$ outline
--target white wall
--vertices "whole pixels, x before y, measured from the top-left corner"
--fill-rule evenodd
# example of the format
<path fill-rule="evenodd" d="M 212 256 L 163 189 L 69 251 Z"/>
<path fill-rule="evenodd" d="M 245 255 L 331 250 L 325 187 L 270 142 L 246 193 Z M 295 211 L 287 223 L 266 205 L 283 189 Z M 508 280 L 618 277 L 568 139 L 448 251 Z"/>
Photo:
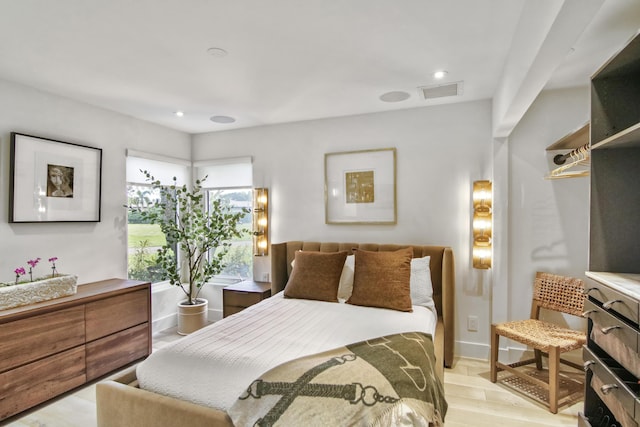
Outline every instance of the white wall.
<path fill-rule="evenodd" d="M 542 179 L 553 166 L 544 148 L 588 120 L 588 92 L 587 88 L 542 92 L 508 139 L 508 166 L 500 169 L 492 176 L 496 150 L 491 137 L 491 102 L 484 101 L 244 129 L 191 136 L 142 121 L 0 80 L 0 281 L 13 280 L 13 270 L 32 258 L 58 256 L 60 271 L 78 273 L 81 284 L 110 277 L 126 277 L 125 157 L 126 147 L 179 158 L 199 160 L 250 155 L 254 160 L 254 185 L 269 187 L 271 196 L 271 241 L 308 240 L 435 244 L 452 246 L 456 260 L 457 298 L 457 355 L 483 357 L 488 356 L 489 326 L 493 318 L 513 319 L 528 314 L 533 274 L 539 270 L 582 276 L 587 264 L 588 214 L 588 178 L 549 181 Z M 13 131 L 103 148 L 102 222 L 96 223 L 8 224 L 9 134 Z M 398 224 L 393 226 L 329 225 L 324 224 L 324 153 L 386 147 L 397 147 Z M 492 283 L 492 273 L 470 268 L 471 184 L 476 179 L 491 179 L 508 189 L 506 260 L 508 283 Z M 466 331 L 467 315 L 479 316 L 480 331 Z M 506 304 L 496 305 L 492 289 L 507 289 Z M 257 259 L 256 276 L 269 271 L 269 259 Z"/>
<path fill-rule="evenodd" d="M 536 270 L 583 278 L 588 264 L 589 177 L 554 180 L 543 179 L 555 166 L 552 161 L 553 155 L 570 151 L 566 150 L 550 152 L 545 151 L 546 147 L 580 127 L 589 120 L 589 92 L 587 87 L 579 88 L 549 91 L 543 91 L 532 105 L 509 137 L 509 176 L 495 176 L 496 180 L 509 179 L 508 231 L 509 235 L 507 253 L 509 277 L 505 287 L 496 282 L 496 289 L 507 289 L 508 296 L 494 294 L 494 301 L 508 301 L 507 305 L 494 306 L 495 317 L 501 320 L 519 319 L 529 315 Z M 570 318 L 556 318 L 578 327 L 583 321 Z M 510 359 L 518 358 L 518 350 L 521 346 L 517 346 Z M 507 344 L 500 342 L 504 352 Z M 484 352 L 488 357 L 488 342 Z"/>
<path fill-rule="evenodd" d="M 0 281 L 14 280 L 13 269 L 26 265 L 27 260 L 40 256 L 44 261 L 36 267 L 36 273 L 47 274 L 49 265 L 46 259 L 57 255 L 59 271 L 78 274 L 80 284 L 113 277 L 126 278 L 127 272 L 126 212 L 123 206 L 126 202 L 125 157 L 126 147 L 189 160 L 191 155 L 190 135 L 168 129 L 122 115 L 15 84 L 0 80 Z M 102 148 L 102 220 L 97 223 L 58 223 L 8 224 L 8 208 L 10 165 L 10 132 L 17 132 L 95 147 Z"/>
<path fill-rule="evenodd" d="M 460 326 L 468 313 L 476 315 L 487 324 L 489 320 L 489 288 L 480 289 L 471 282 L 470 254 L 471 188 L 473 180 L 490 178 L 485 171 L 490 170 L 491 148 L 491 105 L 489 100 L 469 103 L 354 116 L 195 135 L 193 139 L 193 160 L 200 160 L 251 155 L 254 161 L 254 185 L 269 187 L 271 197 L 271 239 L 274 243 L 289 240 L 304 240 L 431 244 L 452 246 L 456 259 L 458 324 L 456 336 L 461 341 L 473 341 L 477 335 L 470 335 Z M 397 188 L 398 218 L 397 225 L 326 225 L 324 221 L 324 153 L 386 147 L 397 147 Z M 261 268 L 268 270 L 268 263 L 263 261 Z"/>

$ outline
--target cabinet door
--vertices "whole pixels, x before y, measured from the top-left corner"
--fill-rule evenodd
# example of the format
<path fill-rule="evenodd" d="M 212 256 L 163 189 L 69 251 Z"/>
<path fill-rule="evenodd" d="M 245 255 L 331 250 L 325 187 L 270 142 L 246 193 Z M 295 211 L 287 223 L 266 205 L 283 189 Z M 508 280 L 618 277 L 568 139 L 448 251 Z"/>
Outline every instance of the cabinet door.
<path fill-rule="evenodd" d="M 90 381 L 134 361 L 142 358 L 148 355 L 149 351 L 149 324 L 145 323 L 89 343 L 86 346 L 87 381 Z"/>
<path fill-rule="evenodd" d="M 85 350 L 83 345 L 69 350 L 0 374 L 0 420 L 20 412 L 65 392 L 84 384 L 86 380 L 85 371 Z"/>
<path fill-rule="evenodd" d="M 17 366 L 21 366 L 49 355 L 61 352 L 84 343 L 84 305 L 79 306 L 5 323 L 0 325 L 0 373 Z"/>
<path fill-rule="evenodd" d="M 86 304 L 86 340 L 89 342 L 126 329 L 149 321 L 148 317 L 149 307 L 149 293 L 148 289 L 142 289 L 137 291 L 111 297 Z"/>

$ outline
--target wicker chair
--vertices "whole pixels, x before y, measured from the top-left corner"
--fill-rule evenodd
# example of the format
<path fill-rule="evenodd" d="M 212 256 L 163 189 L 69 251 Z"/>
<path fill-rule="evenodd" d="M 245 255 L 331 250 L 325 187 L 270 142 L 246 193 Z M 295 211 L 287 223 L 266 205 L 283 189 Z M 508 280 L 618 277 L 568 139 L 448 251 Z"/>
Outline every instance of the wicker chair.
<path fill-rule="evenodd" d="M 551 274 L 538 272 L 536 275 L 533 300 L 530 319 L 493 324 L 491 328 L 491 381 L 496 383 L 498 370 L 506 370 L 522 379 L 535 384 L 548 391 L 548 400 L 550 412 L 557 413 L 559 392 L 559 365 L 563 363 L 581 371 L 582 366 L 560 358 L 560 354 L 582 347 L 586 341 L 586 334 L 582 331 L 578 331 L 561 327 L 552 323 L 539 320 L 541 308 L 578 316 L 582 315 L 585 297 L 583 280 Z M 534 349 L 534 359 L 525 360 L 507 365 L 498 362 L 499 340 L 500 336 L 528 345 Z M 532 376 L 516 368 L 535 363 L 537 370 L 542 370 L 542 356 L 548 357 L 548 383 Z"/>

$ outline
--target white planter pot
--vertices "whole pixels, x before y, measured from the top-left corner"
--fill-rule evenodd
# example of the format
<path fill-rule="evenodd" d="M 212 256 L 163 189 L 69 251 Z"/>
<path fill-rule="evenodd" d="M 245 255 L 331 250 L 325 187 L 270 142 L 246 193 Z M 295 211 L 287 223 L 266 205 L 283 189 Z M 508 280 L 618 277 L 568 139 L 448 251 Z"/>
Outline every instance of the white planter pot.
<path fill-rule="evenodd" d="M 208 321 L 208 300 L 201 298 L 197 298 L 198 303 L 193 305 L 186 304 L 187 300 L 183 301 L 178 304 L 178 326 L 177 333 L 183 335 L 187 335 L 207 325 Z"/>
<path fill-rule="evenodd" d="M 3 310 L 15 307 L 33 304 L 39 302 L 49 300 L 66 296 L 73 295 L 77 292 L 77 276 L 73 275 L 61 275 L 55 277 L 32 282 L 0 287 L 0 310 Z"/>

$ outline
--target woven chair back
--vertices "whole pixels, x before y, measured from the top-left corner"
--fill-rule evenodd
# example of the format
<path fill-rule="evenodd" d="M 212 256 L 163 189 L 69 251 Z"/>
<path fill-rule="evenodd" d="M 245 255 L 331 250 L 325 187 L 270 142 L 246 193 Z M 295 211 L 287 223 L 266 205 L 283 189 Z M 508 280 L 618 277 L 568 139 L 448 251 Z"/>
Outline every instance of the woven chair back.
<path fill-rule="evenodd" d="M 539 272 L 536 275 L 534 290 L 534 300 L 543 308 L 578 316 L 582 315 L 585 300 L 584 289 L 584 282 L 580 279 L 547 273 Z"/>

